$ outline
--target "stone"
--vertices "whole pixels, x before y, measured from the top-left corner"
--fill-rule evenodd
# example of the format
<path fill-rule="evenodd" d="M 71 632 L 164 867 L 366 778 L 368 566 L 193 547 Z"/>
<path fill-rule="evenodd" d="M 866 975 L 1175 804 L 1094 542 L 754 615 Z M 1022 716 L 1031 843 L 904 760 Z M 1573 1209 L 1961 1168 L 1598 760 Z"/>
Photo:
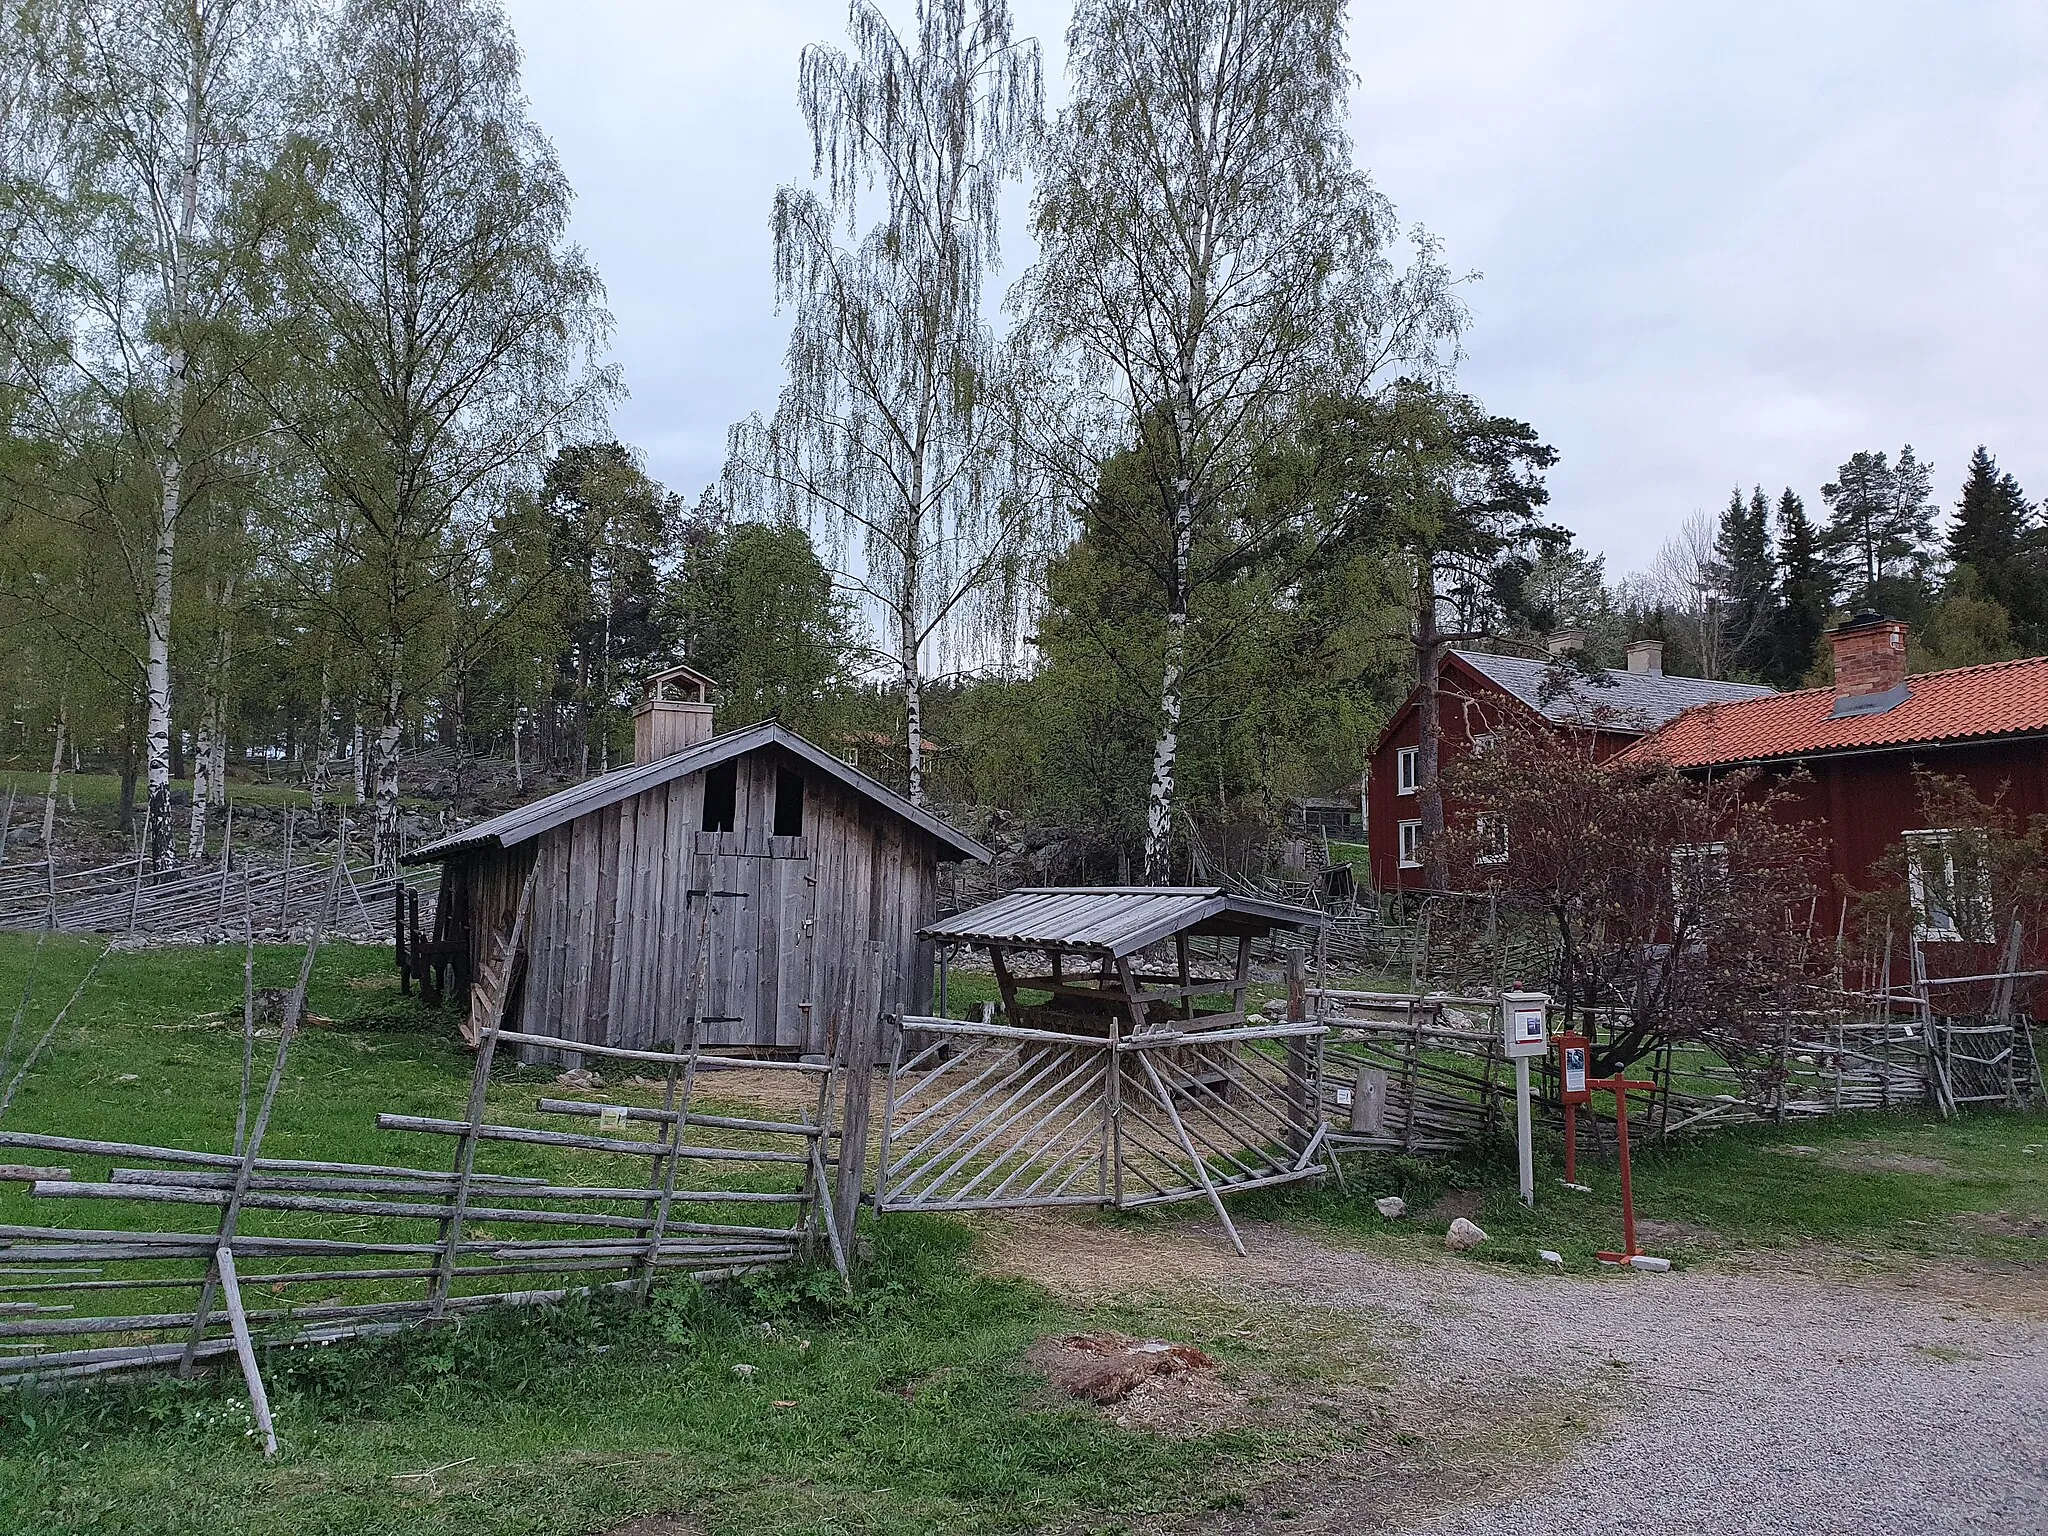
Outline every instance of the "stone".
<path fill-rule="evenodd" d="M 1552 1250 L 1539 1250 L 1539 1259 L 1547 1264 L 1561 1268 L 1564 1262 L 1561 1254 Z"/>
<path fill-rule="evenodd" d="M 1487 1234 L 1473 1222 L 1463 1217 L 1458 1217 L 1451 1224 L 1445 1239 L 1445 1247 L 1454 1252 L 1465 1252 L 1475 1248 L 1487 1240 Z"/>
<path fill-rule="evenodd" d="M 1374 1205 L 1379 1214 L 1387 1220 L 1402 1219 L 1407 1213 L 1406 1201 L 1401 1196 L 1389 1196 L 1377 1200 Z"/>

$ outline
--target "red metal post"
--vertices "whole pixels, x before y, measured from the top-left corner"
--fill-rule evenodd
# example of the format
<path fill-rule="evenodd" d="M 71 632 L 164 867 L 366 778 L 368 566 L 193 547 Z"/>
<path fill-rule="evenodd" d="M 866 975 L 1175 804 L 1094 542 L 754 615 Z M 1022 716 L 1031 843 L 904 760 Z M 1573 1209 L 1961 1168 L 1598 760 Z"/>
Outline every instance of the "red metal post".
<path fill-rule="evenodd" d="M 1624 1233 L 1624 1257 L 1633 1258 L 1637 1252 L 1633 1209 L 1627 1109 L 1627 1083 L 1618 1081 L 1615 1089 L 1616 1123 Z"/>
<path fill-rule="evenodd" d="M 1567 1184 L 1577 1184 L 1575 1168 L 1576 1142 L 1576 1102 L 1567 1098 L 1564 1104 L 1564 1179 Z"/>

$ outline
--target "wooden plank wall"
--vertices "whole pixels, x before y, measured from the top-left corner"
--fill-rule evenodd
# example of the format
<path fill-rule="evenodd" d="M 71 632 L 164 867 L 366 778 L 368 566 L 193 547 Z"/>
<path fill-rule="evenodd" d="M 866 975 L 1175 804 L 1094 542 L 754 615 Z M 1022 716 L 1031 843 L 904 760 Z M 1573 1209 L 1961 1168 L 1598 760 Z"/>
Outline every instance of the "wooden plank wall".
<path fill-rule="evenodd" d="M 889 959 L 880 989 L 883 1013 L 927 1011 L 933 952 L 916 934 L 936 914 L 936 840 L 831 779 L 806 769 L 804 835 L 773 836 L 778 750 L 767 748 L 739 759 L 733 831 L 702 832 L 703 775 L 680 778 L 554 829 L 520 849 L 466 857 L 463 882 L 476 911 L 502 912 L 507 927 L 527 868 L 537 863 L 523 1019 L 525 1029 L 599 1043 L 639 1047 L 679 1039 L 686 1014 L 702 892 L 714 892 L 702 1008 L 705 1044 L 785 1055 L 831 1052 L 861 979 L 857 973 L 867 940 L 880 940 Z"/>

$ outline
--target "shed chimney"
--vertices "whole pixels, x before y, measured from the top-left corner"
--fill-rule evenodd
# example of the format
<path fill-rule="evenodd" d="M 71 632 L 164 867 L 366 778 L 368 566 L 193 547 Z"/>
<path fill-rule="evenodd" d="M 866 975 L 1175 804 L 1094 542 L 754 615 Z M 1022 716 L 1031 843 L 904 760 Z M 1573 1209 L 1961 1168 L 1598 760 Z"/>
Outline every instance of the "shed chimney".
<path fill-rule="evenodd" d="M 1656 640 L 1638 640 L 1629 644 L 1626 649 L 1626 664 L 1628 673 L 1661 676 L 1663 642 Z"/>
<path fill-rule="evenodd" d="M 713 733 L 713 707 L 708 698 L 713 679 L 683 664 L 655 674 L 647 681 L 645 697 L 634 713 L 634 763 L 646 765 L 708 741 Z"/>
<path fill-rule="evenodd" d="M 1906 624 L 1868 609 L 1853 616 L 1828 634 L 1834 656 L 1836 701 L 1831 716 L 1835 718 L 1886 712 L 1907 698 Z"/>
<path fill-rule="evenodd" d="M 1582 651 L 1585 643 L 1585 630 L 1577 627 L 1567 627 L 1551 632 L 1546 639 L 1546 646 L 1549 654 L 1554 657 Z"/>

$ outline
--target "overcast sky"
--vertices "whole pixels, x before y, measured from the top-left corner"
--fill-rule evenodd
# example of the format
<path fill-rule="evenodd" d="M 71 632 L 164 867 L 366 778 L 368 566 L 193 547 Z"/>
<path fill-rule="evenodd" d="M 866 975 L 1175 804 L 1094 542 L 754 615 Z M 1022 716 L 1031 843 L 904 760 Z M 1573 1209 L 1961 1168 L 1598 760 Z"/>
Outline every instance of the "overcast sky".
<path fill-rule="evenodd" d="M 1728 0 L 1709 6 L 1554 0 L 1358 0 L 1351 19 L 1356 153 L 1408 221 L 1438 232 L 1454 268 L 1479 270 L 1463 386 L 1498 411 L 1531 420 L 1562 455 L 1552 478 L 1554 512 L 1619 573 L 1645 565 L 1671 529 L 1695 509 L 1718 509 L 1735 483 L 1797 488 L 1818 511 L 1820 486 L 1853 450 L 1915 444 L 1951 505 L 1969 452 L 1982 440 L 2035 496 L 2048 491 L 2048 7 L 2038 0 L 1896 3 L 1885 0 Z M 845 37 L 839 0 L 507 0 L 526 55 L 526 87 L 578 193 L 576 230 L 606 278 L 629 395 L 614 421 L 660 479 L 691 497 L 718 474 L 728 424 L 775 401 L 786 325 L 773 309 L 767 219 L 775 185 L 808 176 L 809 154 L 794 96 L 798 52 L 807 41 Z M 1055 103 L 1067 4 L 1012 0 L 1021 30 L 1043 39 Z M 1030 253 L 1014 217 L 1008 283 Z"/>

